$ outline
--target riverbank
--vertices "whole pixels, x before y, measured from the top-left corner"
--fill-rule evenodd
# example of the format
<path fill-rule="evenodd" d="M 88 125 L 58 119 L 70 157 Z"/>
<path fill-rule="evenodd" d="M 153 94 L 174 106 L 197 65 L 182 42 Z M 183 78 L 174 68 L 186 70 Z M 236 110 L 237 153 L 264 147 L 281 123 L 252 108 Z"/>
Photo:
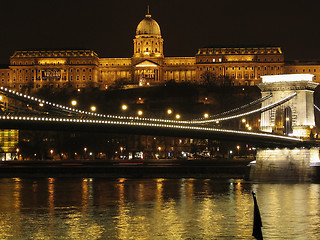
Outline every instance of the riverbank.
<path fill-rule="evenodd" d="M 0 163 L 0 177 L 90 177 L 129 178 L 222 178 L 247 179 L 249 175 L 249 169 L 248 164 L 253 159 L 223 159 L 213 160 L 159 160 L 137 161 L 133 160 L 129 161 L 46 161 L 13 161 Z"/>

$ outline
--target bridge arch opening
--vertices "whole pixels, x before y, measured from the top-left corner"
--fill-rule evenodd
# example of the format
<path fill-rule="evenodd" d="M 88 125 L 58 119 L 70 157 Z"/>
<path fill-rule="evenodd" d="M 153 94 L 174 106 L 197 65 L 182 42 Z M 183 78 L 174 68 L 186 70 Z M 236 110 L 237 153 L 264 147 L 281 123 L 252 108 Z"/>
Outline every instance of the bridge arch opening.
<path fill-rule="evenodd" d="M 290 106 L 288 106 L 284 108 L 280 107 L 276 110 L 275 121 L 275 133 L 283 134 L 286 135 L 290 135 L 293 133 L 292 122 L 292 111 Z"/>

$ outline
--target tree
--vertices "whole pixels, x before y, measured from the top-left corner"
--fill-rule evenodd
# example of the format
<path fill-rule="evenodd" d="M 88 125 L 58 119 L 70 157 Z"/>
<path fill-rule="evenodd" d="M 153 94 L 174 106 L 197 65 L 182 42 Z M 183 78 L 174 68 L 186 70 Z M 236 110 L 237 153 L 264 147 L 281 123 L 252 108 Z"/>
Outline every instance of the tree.
<path fill-rule="evenodd" d="M 210 86 L 214 86 L 218 85 L 217 82 L 217 78 L 215 74 L 214 73 L 210 71 L 207 71 L 203 73 L 202 76 L 203 81 L 205 85 Z"/>

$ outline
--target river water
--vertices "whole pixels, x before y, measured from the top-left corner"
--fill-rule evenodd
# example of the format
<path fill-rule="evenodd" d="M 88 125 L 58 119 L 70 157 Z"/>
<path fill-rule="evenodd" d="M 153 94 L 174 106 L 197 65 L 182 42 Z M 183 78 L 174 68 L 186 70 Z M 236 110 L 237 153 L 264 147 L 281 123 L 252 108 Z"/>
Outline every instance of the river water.
<path fill-rule="evenodd" d="M 320 184 L 282 184 L 250 183 L 239 180 L 228 181 L 208 179 L 119 179 L 85 178 L 3 178 L 0 181 L 0 239 L 155 239 L 252 239 L 253 202 L 251 190 L 256 192 L 258 202 L 262 218 L 264 239 L 320 239 Z"/>

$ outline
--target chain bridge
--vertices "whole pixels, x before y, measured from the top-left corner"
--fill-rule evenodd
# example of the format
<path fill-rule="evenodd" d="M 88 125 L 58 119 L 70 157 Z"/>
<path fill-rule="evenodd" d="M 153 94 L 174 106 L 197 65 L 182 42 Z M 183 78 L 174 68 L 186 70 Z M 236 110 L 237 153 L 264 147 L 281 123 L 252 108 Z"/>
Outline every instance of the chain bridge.
<path fill-rule="evenodd" d="M 0 124 L 2 129 L 64 130 L 81 131 L 94 131 L 116 133 L 170 136 L 221 140 L 253 143 L 259 147 L 256 158 L 257 162 L 253 169 L 253 178 L 264 179 L 270 177 L 270 172 L 283 174 L 275 169 L 286 169 L 290 166 L 298 165 L 292 169 L 300 169 L 319 162 L 319 156 L 318 141 L 312 137 L 315 124 L 313 93 L 318 84 L 312 81 L 313 74 L 291 74 L 289 75 L 280 75 L 262 76 L 262 82 L 259 86 L 262 97 L 248 104 L 207 118 L 184 120 L 179 120 L 103 114 L 90 112 L 45 100 L 0 86 L 1 102 Z M 253 114 L 261 114 L 260 131 L 254 131 L 235 129 L 220 128 L 218 123 L 238 118 L 247 117 Z M 20 102 L 20 107 L 11 105 L 9 99 L 13 99 Z M 306 178 L 309 173 L 305 171 L 299 178 Z M 301 157 L 297 152 L 301 153 Z"/>

